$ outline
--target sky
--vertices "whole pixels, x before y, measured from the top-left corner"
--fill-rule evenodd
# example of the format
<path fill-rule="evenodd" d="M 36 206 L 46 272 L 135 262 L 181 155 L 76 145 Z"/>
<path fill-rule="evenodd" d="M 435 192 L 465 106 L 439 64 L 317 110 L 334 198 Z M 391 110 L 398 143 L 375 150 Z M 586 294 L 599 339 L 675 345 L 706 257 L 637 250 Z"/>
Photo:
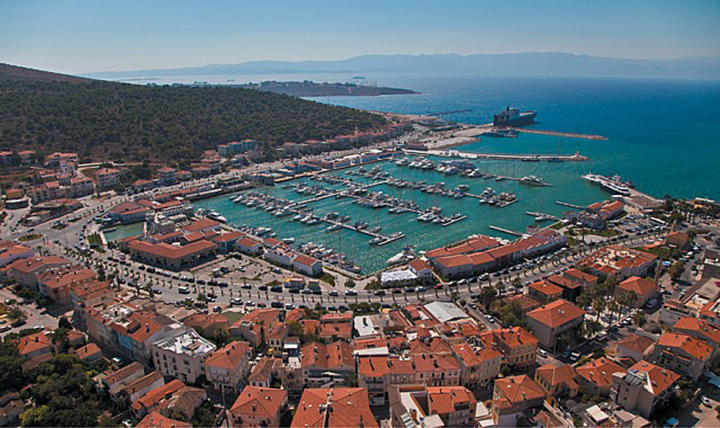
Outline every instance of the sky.
<path fill-rule="evenodd" d="M 65 73 L 80 74 L 87 72 L 171 68 L 263 60 L 337 60 L 365 54 L 508 53 L 547 51 L 625 58 L 676 58 L 690 56 L 720 56 L 720 0 L 605 0 L 599 1 L 547 0 L 353 0 L 203 0 L 0 0 L 0 62 Z"/>

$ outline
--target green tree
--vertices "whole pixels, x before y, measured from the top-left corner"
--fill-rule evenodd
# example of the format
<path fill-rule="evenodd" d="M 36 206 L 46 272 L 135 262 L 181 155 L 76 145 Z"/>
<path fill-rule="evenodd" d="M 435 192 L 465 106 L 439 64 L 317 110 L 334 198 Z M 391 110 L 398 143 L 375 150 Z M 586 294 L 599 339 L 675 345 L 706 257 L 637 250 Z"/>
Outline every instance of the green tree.
<path fill-rule="evenodd" d="M 22 366 L 23 360 L 20 356 L 17 346 L 14 342 L 6 341 L 0 343 L 0 391 L 7 390 L 19 390 L 25 384 L 25 377 L 22 370 Z"/>

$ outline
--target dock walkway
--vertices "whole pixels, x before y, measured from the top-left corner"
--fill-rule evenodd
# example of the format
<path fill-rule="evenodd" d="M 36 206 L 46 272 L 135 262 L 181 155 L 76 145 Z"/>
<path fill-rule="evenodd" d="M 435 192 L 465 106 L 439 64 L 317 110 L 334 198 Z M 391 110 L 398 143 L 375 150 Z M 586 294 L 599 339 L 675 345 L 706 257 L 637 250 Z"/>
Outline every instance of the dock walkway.
<path fill-rule="evenodd" d="M 423 151 L 419 150 L 405 149 L 405 154 L 410 155 L 427 156 L 427 155 L 450 158 L 482 159 L 495 160 L 536 161 L 546 161 L 550 162 L 565 161 L 587 161 L 589 158 L 578 153 L 572 154 L 520 154 L 498 153 L 475 153 L 452 150 L 431 150 Z"/>

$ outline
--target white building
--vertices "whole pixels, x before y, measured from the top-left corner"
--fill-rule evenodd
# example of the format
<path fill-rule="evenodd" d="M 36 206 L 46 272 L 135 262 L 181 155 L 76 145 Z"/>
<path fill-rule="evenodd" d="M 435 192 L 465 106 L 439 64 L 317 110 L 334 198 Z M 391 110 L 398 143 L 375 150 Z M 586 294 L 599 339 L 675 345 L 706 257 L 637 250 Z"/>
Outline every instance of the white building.
<path fill-rule="evenodd" d="M 194 383 L 200 375 L 204 375 L 204 361 L 215 351 L 216 346 L 202 337 L 193 329 L 184 329 L 171 336 L 151 344 L 151 350 L 155 368 L 165 376 L 179 379 L 185 382 Z"/>

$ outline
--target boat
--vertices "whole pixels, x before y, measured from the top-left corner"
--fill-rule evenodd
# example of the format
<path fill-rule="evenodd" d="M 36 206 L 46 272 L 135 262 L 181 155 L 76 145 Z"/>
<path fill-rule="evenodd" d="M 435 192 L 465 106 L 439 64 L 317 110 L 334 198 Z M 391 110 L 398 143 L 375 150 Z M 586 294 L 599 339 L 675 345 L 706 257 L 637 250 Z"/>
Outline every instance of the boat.
<path fill-rule="evenodd" d="M 383 242 L 384 240 L 384 238 L 380 237 L 376 237 L 372 239 L 369 242 L 370 245 L 377 245 Z"/>
<path fill-rule="evenodd" d="M 450 166 L 446 168 L 444 172 L 447 175 L 454 175 L 458 173 L 459 171 L 456 167 L 452 166 Z"/>
<path fill-rule="evenodd" d="M 404 264 L 411 261 L 415 258 L 415 254 L 414 250 L 410 247 L 402 248 L 402 251 L 391 257 L 386 261 L 386 264 L 391 266 L 393 265 Z"/>
<path fill-rule="evenodd" d="M 335 224 L 326 228 L 326 232 L 331 232 L 336 231 L 342 228 L 343 227 L 339 224 Z"/>
<path fill-rule="evenodd" d="M 376 226 L 369 229 L 367 230 L 372 233 L 376 233 L 380 231 L 382 228 L 382 226 Z"/>
<path fill-rule="evenodd" d="M 582 178 L 592 183 L 597 184 L 602 188 L 612 193 L 627 196 L 631 195 L 630 187 L 631 188 L 633 183 L 626 183 L 621 181 L 619 176 L 609 177 L 590 173 L 582 176 Z"/>
<path fill-rule="evenodd" d="M 522 112 L 518 109 L 507 106 L 505 110 L 493 116 L 493 125 L 498 127 L 519 126 L 525 126 L 533 123 L 536 116 L 537 116 L 537 112 L 533 111 L 528 111 Z"/>
<path fill-rule="evenodd" d="M 295 242 L 295 238 L 294 237 L 290 237 L 288 238 L 283 238 L 282 241 L 283 242 L 286 244 L 291 244 Z"/>
<path fill-rule="evenodd" d="M 481 178 L 485 175 L 478 169 L 474 169 L 468 173 L 467 177 L 470 178 Z"/>
<path fill-rule="evenodd" d="M 541 187 L 546 186 L 546 183 L 545 183 L 539 178 L 533 175 L 529 175 L 521 178 L 519 183 L 532 186 Z"/>
<path fill-rule="evenodd" d="M 271 231 L 272 233 L 272 229 L 268 227 L 259 227 L 256 232 L 257 236 L 262 236 L 270 233 Z"/>
<path fill-rule="evenodd" d="M 518 135 L 517 131 L 510 129 L 495 129 L 491 131 L 485 132 L 481 135 L 484 137 L 509 138 L 514 138 Z"/>
<path fill-rule="evenodd" d="M 292 219 L 292 221 L 301 221 L 303 219 L 303 215 L 302 214 L 299 214 L 295 215 Z"/>
<path fill-rule="evenodd" d="M 226 223 L 227 219 L 216 211 L 214 210 L 210 210 L 206 215 L 207 218 L 217 221 L 221 223 Z"/>

